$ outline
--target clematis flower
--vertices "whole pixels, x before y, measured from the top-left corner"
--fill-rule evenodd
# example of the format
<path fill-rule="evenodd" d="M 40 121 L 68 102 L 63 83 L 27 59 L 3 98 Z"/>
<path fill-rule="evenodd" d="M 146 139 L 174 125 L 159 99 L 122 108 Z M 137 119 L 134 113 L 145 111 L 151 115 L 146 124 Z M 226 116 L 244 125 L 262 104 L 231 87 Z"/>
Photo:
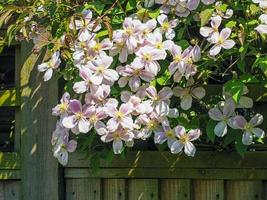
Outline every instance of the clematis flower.
<path fill-rule="evenodd" d="M 146 89 L 146 90 L 148 98 L 150 98 L 152 102 L 152 106 L 153 106 L 156 113 L 160 116 L 164 116 L 168 115 L 169 111 L 169 101 L 173 94 L 171 88 L 167 87 L 162 88 L 157 94 L 157 92 L 156 88 L 152 86 L 151 86 Z"/>
<path fill-rule="evenodd" d="M 133 141 L 134 136 L 133 133 L 128 130 L 121 128 L 123 127 L 118 127 L 118 129 L 114 130 L 108 130 L 108 133 L 104 135 L 101 136 L 101 140 L 106 143 L 113 141 L 112 147 L 113 145 L 113 150 L 114 154 L 121 154 L 123 150 L 123 141 L 127 143 Z"/>
<path fill-rule="evenodd" d="M 262 14 L 259 18 L 259 19 L 261 22 L 262 23 L 255 28 L 255 29 L 258 33 L 263 34 L 267 34 L 267 14 Z"/>
<path fill-rule="evenodd" d="M 189 110 L 192 106 L 192 102 L 193 98 L 195 98 L 199 100 L 203 98 L 205 95 L 205 89 L 202 87 L 195 87 L 193 86 L 194 82 L 193 78 L 189 79 L 187 83 L 186 88 L 183 88 L 178 86 L 174 88 L 173 87 L 173 92 L 175 96 L 179 97 L 181 100 L 181 101 L 180 105 L 183 110 Z"/>
<path fill-rule="evenodd" d="M 222 137 L 226 135 L 227 133 L 227 125 L 230 125 L 231 127 L 231 122 L 232 118 L 235 114 L 235 105 L 232 99 L 230 99 L 226 101 L 225 100 L 224 105 L 220 105 L 216 107 L 209 110 L 209 114 L 208 112 L 210 118 L 216 121 L 219 121 L 215 127 L 214 129 L 214 133 L 219 137 Z"/>
<path fill-rule="evenodd" d="M 142 32 L 142 28 L 143 26 L 140 20 L 136 20 L 128 17 L 124 19 L 123 26 L 122 36 L 125 40 L 126 41 L 126 45 L 130 52 L 133 52 L 136 47 L 137 47 L 138 43 L 138 37 Z"/>
<path fill-rule="evenodd" d="M 68 159 L 68 155 L 69 151 L 71 153 L 75 151 L 77 146 L 77 141 L 73 140 L 69 140 L 67 136 L 64 137 L 59 139 L 53 148 L 53 156 L 58 159 L 59 163 L 63 165 L 63 166 L 67 165 Z"/>
<path fill-rule="evenodd" d="M 80 69 L 80 74 L 79 72 L 80 77 L 84 80 L 83 81 L 75 82 L 73 86 L 73 90 L 77 93 L 80 94 L 85 92 L 88 91 L 88 90 L 92 84 L 93 84 L 91 79 L 92 75 L 92 71 L 87 68 L 84 67 Z"/>
<path fill-rule="evenodd" d="M 172 29 L 175 28 L 178 24 L 178 19 L 170 20 L 169 22 L 167 15 L 163 14 L 161 14 L 161 15 L 157 17 L 157 19 L 158 21 L 161 26 L 158 30 L 159 30 L 161 34 L 165 33 L 165 37 L 170 40 L 172 40 L 175 36 L 175 31 Z"/>
<path fill-rule="evenodd" d="M 109 50 L 111 49 L 113 45 L 112 40 L 111 42 L 109 38 L 105 38 L 107 39 L 103 39 L 101 42 L 97 39 L 91 40 L 89 42 L 89 46 L 88 44 L 89 48 L 90 48 L 97 54 L 98 54 L 104 51 L 105 50 Z"/>
<path fill-rule="evenodd" d="M 162 144 L 167 141 L 167 144 L 170 149 L 171 149 L 172 146 L 175 141 L 177 140 L 174 130 L 169 127 L 170 126 L 162 126 L 162 129 L 158 130 L 155 132 L 154 141 L 157 144 Z"/>
<path fill-rule="evenodd" d="M 195 129 L 191 130 L 187 133 L 186 134 L 185 128 L 181 126 L 178 126 L 174 128 L 174 131 L 176 135 L 179 139 L 174 142 L 171 147 L 171 152 L 175 154 L 176 154 L 182 151 L 183 147 L 186 155 L 194 157 L 193 156 L 195 155 L 196 149 L 192 142 L 193 141 L 197 140 L 200 136 L 201 135 L 201 131 L 199 129 Z"/>
<path fill-rule="evenodd" d="M 110 50 L 110 54 L 111 56 L 115 56 L 115 55 L 119 54 L 119 60 L 121 63 L 125 63 L 127 61 L 128 55 L 132 53 L 132 52 L 129 51 L 127 47 L 126 40 L 127 39 L 123 38 L 123 32 L 120 30 L 115 30 L 113 33 L 113 39 L 112 39 L 114 43 L 113 47 Z"/>
<path fill-rule="evenodd" d="M 144 66 L 147 71 L 155 75 L 159 72 L 160 68 L 159 63 L 156 61 L 165 59 L 166 55 L 167 55 L 165 51 L 163 50 L 158 49 L 148 46 L 144 46 L 146 47 L 142 47 L 136 52 L 136 56 L 137 56 L 134 60 L 135 65 L 137 65 Z"/>
<path fill-rule="evenodd" d="M 93 84 L 98 85 L 105 83 L 109 85 L 112 85 L 119 77 L 118 73 L 114 70 L 110 69 L 108 69 L 113 61 L 113 58 L 105 55 L 101 55 L 97 60 L 93 61 L 92 62 L 89 66 L 90 70 L 92 70 L 93 74 L 90 78 Z"/>
<path fill-rule="evenodd" d="M 170 50 L 170 49 L 174 44 L 174 42 L 170 40 L 163 41 L 162 34 L 159 32 L 154 31 L 156 32 L 148 34 L 147 38 L 147 42 L 153 47 L 157 49 L 166 50 Z"/>
<path fill-rule="evenodd" d="M 259 4 L 260 8 L 265 9 L 267 8 L 267 1 L 265 0 L 252 0 L 253 2 Z"/>
<path fill-rule="evenodd" d="M 155 29 L 157 25 L 157 21 L 155 19 L 151 19 L 149 20 L 145 23 L 143 25 L 142 32 L 139 39 L 141 44 L 142 43 L 143 43 L 142 39 L 143 40 Z"/>
<path fill-rule="evenodd" d="M 90 111 L 88 106 L 84 105 L 83 107 L 81 103 L 81 102 L 75 99 L 74 100 L 70 100 L 69 107 L 72 114 L 63 118 L 62 122 L 63 126 L 70 129 L 77 128 L 78 128 L 78 131 L 82 133 L 86 133 L 89 132 L 90 128 L 90 123 L 87 118 L 89 114 L 88 112 Z"/>
<path fill-rule="evenodd" d="M 62 97 L 60 101 L 60 104 L 59 104 L 52 109 L 52 113 L 54 116 L 58 116 L 62 115 L 63 116 L 67 115 L 68 109 L 69 109 L 70 95 L 68 92 L 65 92 Z"/>
<path fill-rule="evenodd" d="M 61 62 L 60 57 L 59 59 L 60 54 L 57 50 L 52 56 L 50 60 L 47 62 L 43 63 L 39 65 L 38 66 L 38 71 L 41 72 L 45 72 L 44 77 L 43 76 L 45 82 L 46 81 L 47 81 L 51 79 L 53 72 L 53 70 L 58 68 Z"/>
<path fill-rule="evenodd" d="M 90 10 L 86 10 L 81 14 L 83 14 L 83 18 L 80 20 L 75 20 L 74 23 L 70 23 L 69 28 L 75 30 L 73 29 L 79 30 L 78 37 L 79 40 L 82 41 L 86 41 L 92 38 L 92 32 L 96 32 L 100 30 L 101 29 L 101 25 L 100 24 L 96 24 L 96 21 L 92 19 L 92 11 Z"/>
<path fill-rule="evenodd" d="M 134 124 L 131 115 L 132 110 L 133 112 L 133 105 L 130 103 L 125 103 L 120 106 L 119 111 L 117 108 L 110 104 L 106 105 L 106 113 L 112 118 L 108 120 L 107 124 L 107 128 L 112 131 L 114 131 L 120 126 L 125 129 L 131 130 L 134 128 Z"/>
<path fill-rule="evenodd" d="M 211 38 L 211 43 L 215 44 L 214 45 L 210 50 L 210 52 L 209 52 L 211 56 L 215 56 L 219 54 L 222 48 L 225 49 L 232 49 L 235 44 L 236 43 L 232 40 L 227 39 L 230 37 L 231 33 L 231 29 L 227 28 L 224 28 L 220 33 L 220 34 L 215 37 Z"/>
<path fill-rule="evenodd" d="M 107 115 L 104 108 L 101 107 L 91 106 L 87 108 L 87 118 L 89 122 L 89 132 L 93 127 L 97 127 L 100 125 L 98 124 L 104 123 L 100 121 L 104 119 L 108 116 Z"/>
<path fill-rule="evenodd" d="M 151 136 L 153 132 L 157 132 L 160 128 L 160 117 L 154 112 L 149 112 L 151 113 L 142 114 L 138 116 L 135 122 L 138 126 L 142 127 L 136 136 L 137 139 L 141 138 L 141 139 L 145 140 Z"/>
<path fill-rule="evenodd" d="M 259 114 L 256 114 L 248 123 L 246 120 L 243 116 L 237 115 L 239 116 L 234 117 L 233 122 L 233 124 L 234 128 L 239 129 L 241 129 L 243 132 L 242 141 L 244 145 L 249 145 L 253 143 L 253 135 L 254 135 L 258 138 L 262 138 L 265 136 L 265 132 L 261 129 L 260 128 L 256 128 L 256 126 L 260 125 L 263 121 L 263 116 Z"/>
<path fill-rule="evenodd" d="M 209 42 L 210 40 L 211 42 L 211 38 L 218 37 L 219 33 L 219 26 L 221 25 L 222 19 L 220 16 L 216 16 L 211 18 L 211 27 L 206 27 L 208 26 L 202 27 L 200 29 L 200 33 L 203 37 L 207 37 Z"/>
<path fill-rule="evenodd" d="M 154 74 L 148 71 L 138 62 L 134 62 L 130 65 L 127 65 L 123 67 L 118 67 L 118 69 L 117 69 L 122 76 L 119 80 L 118 82 L 120 87 L 125 87 L 126 83 L 127 85 L 127 82 L 132 91 L 136 92 L 141 85 L 141 80 L 143 80 L 147 82 L 150 82 L 155 76 Z"/>

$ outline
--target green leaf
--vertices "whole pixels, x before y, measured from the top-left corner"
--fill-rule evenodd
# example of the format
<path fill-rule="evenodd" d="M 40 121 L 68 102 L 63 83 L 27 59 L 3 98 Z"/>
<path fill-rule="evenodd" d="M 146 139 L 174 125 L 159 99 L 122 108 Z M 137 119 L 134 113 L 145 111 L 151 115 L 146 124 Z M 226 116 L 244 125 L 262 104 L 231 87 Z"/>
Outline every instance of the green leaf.
<path fill-rule="evenodd" d="M 237 27 L 236 26 L 237 22 L 235 21 L 229 21 L 228 24 L 227 22 L 225 26 L 229 28 Z"/>
<path fill-rule="evenodd" d="M 136 1 L 134 0 L 129 0 L 126 5 L 126 12 L 130 11 L 136 8 Z"/>
<path fill-rule="evenodd" d="M 170 70 L 165 70 L 164 74 L 158 78 L 157 79 L 157 83 L 162 86 L 168 85 L 167 84 L 171 77 L 171 75 L 169 71 Z"/>
<path fill-rule="evenodd" d="M 234 80 L 231 80 L 224 84 L 224 86 L 225 92 L 229 92 L 233 98 L 236 103 L 238 103 L 239 100 L 243 92 L 244 85 L 242 81 L 236 79 L 232 79 Z"/>
<path fill-rule="evenodd" d="M 244 157 L 246 152 L 248 148 L 248 146 L 244 145 L 241 140 L 239 140 L 235 142 L 235 147 L 237 151 L 239 154 L 240 155 L 243 157 Z"/>
<path fill-rule="evenodd" d="M 209 121 L 206 127 L 206 132 L 209 140 L 213 142 L 213 144 L 215 140 L 215 136 L 214 129 L 217 124 L 217 122 L 213 120 L 209 120 Z"/>
<path fill-rule="evenodd" d="M 207 9 L 205 10 L 200 13 L 201 25 L 202 26 L 206 25 L 209 21 L 214 11 L 214 9 Z"/>
<path fill-rule="evenodd" d="M 148 12 L 149 17 L 154 18 L 152 19 L 156 19 L 160 14 L 160 10 L 158 9 L 154 10 Z"/>

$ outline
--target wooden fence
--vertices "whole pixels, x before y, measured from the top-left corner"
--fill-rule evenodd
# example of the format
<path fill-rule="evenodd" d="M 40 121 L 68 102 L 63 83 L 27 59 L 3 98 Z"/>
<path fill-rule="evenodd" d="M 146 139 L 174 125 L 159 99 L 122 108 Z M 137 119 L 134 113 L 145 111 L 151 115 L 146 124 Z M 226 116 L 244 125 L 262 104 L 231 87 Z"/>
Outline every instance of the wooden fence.
<path fill-rule="evenodd" d="M 62 168 L 52 156 L 50 139 L 56 120 L 51 114 L 51 109 L 58 100 L 58 87 L 55 79 L 47 83 L 42 83 L 42 75 L 37 72 L 36 64 L 44 59 L 30 52 L 30 46 L 25 44 L 15 47 L 15 77 L 14 85 L 10 88 L 0 91 L 0 106 L 15 110 L 15 123 L 13 136 L 14 144 L 13 152 L 0 152 L 0 200 L 104 200 L 209 200 L 267 200 L 267 152 L 265 148 L 249 153 L 243 158 L 232 152 L 199 151 L 194 159 L 183 156 L 172 155 L 168 152 L 144 151 L 131 151 L 124 160 L 116 156 L 111 165 L 102 161 L 99 173 L 94 174 L 89 167 L 89 161 L 83 158 L 83 156 L 77 153 L 70 155 L 70 161 L 67 167 Z M 256 109 L 267 117 L 266 96 L 266 89 L 262 88 L 252 89 L 253 98 L 257 101 Z M 210 93 L 215 93 L 219 90 L 210 88 Z M 267 122 L 263 128 L 267 131 Z"/>

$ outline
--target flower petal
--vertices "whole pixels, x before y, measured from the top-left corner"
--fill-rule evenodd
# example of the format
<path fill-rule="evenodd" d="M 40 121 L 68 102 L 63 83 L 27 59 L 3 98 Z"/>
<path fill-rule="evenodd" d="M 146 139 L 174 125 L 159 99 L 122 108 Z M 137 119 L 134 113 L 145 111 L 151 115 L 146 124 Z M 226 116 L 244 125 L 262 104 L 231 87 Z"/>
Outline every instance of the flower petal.
<path fill-rule="evenodd" d="M 215 136 L 216 134 L 218 137 L 222 137 L 226 135 L 227 131 L 227 125 L 225 121 L 222 121 L 218 123 L 217 124 L 214 129 Z"/>
<path fill-rule="evenodd" d="M 192 144 L 194 143 L 189 142 L 188 141 L 185 145 L 184 151 L 186 155 L 193 157 L 195 155 L 196 149 L 194 145 Z"/>
<path fill-rule="evenodd" d="M 184 146 L 184 144 L 177 140 L 178 141 L 173 142 L 173 143 L 170 149 L 171 151 L 171 153 L 176 154 L 177 154 L 182 151 L 182 150 Z"/>

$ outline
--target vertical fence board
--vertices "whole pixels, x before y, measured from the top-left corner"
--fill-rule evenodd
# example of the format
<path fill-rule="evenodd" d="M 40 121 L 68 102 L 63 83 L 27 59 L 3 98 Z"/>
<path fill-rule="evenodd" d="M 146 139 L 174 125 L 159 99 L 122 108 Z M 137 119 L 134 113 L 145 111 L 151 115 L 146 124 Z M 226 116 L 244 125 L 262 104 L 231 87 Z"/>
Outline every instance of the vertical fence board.
<path fill-rule="evenodd" d="M 159 199 L 158 194 L 158 179 L 129 179 L 129 186 L 128 188 L 129 200 L 157 200 Z"/>
<path fill-rule="evenodd" d="M 38 57 L 37 55 L 31 53 L 31 45 L 22 42 L 21 49 L 21 57 L 23 60 L 20 75 L 21 97 L 21 114 L 24 116 L 20 118 L 21 135 L 21 179 L 22 177 L 21 191 L 23 200 L 59 200 L 58 163 L 53 157 L 51 150 L 51 133 L 55 128 L 56 118 L 51 115 L 51 109 L 57 104 L 58 98 L 58 88 L 56 79 L 54 78 L 47 82 L 43 82 L 43 74 L 40 74 L 37 69 L 37 65 L 43 61 L 42 55 Z"/>
<path fill-rule="evenodd" d="M 190 200 L 190 180 L 182 179 L 162 179 L 160 182 L 160 194 L 161 200 Z"/>
<path fill-rule="evenodd" d="M 226 199 L 229 200 L 238 200 L 236 199 L 245 200 L 262 200 L 263 198 L 263 182 L 261 181 L 227 181 L 226 184 Z"/>
<path fill-rule="evenodd" d="M 101 179 L 94 179 L 83 178 L 79 179 L 67 179 L 66 182 L 66 200 L 100 200 L 101 198 Z"/>
<path fill-rule="evenodd" d="M 19 200 L 20 194 L 20 181 L 5 181 L 4 184 L 4 200 Z"/>
<path fill-rule="evenodd" d="M 2 182 L 0 182 L 0 200 L 4 200 L 4 183 Z"/>
<path fill-rule="evenodd" d="M 124 179 L 104 179 L 103 182 L 103 200 L 126 200 L 126 180 Z"/>
<path fill-rule="evenodd" d="M 222 180 L 196 180 L 194 181 L 193 182 L 193 188 L 194 200 L 224 200 L 224 181 Z"/>

